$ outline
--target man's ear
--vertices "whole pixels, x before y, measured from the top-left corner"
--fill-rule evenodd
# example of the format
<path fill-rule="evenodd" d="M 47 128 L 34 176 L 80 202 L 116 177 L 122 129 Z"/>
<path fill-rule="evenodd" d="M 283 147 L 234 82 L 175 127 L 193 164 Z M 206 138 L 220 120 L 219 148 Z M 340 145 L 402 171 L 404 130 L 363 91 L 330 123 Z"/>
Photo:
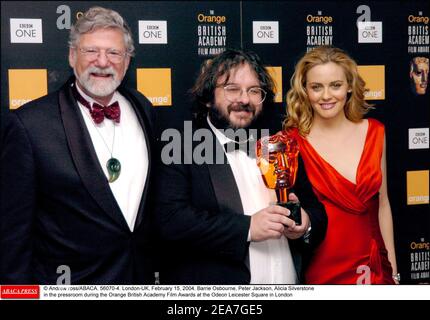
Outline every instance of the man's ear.
<path fill-rule="evenodd" d="M 73 68 L 75 67 L 76 59 L 76 50 L 72 48 L 69 48 L 69 55 L 68 57 L 69 61 L 69 65 Z"/>
<path fill-rule="evenodd" d="M 131 59 L 131 58 L 127 53 L 127 56 L 125 58 L 125 66 L 124 73 L 125 71 L 125 74 L 128 69 Z"/>

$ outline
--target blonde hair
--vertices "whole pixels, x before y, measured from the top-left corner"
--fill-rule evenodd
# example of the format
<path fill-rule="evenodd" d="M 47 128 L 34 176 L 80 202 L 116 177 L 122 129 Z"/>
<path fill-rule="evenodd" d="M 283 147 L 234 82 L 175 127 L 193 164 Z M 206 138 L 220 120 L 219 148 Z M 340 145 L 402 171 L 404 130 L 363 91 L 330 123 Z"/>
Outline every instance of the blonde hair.
<path fill-rule="evenodd" d="M 358 73 L 356 62 L 341 49 L 329 46 L 320 46 L 308 52 L 300 59 L 295 68 L 295 71 L 290 81 L 290 89 L 287 94 L 287 117 L 283 122 L 284 129 L 294 128 L 298 128 L 300 135 L 305 136 L 310 132 L 314 116 L 313 110 L 308 98 L 306 91 L 306 76 L 308 71 L 315 66 L 332 62 L 343 68 L 351 93 L 348 93 L 348 97 L 344 109 L 346 118 L 354 122 L 359 122 L 372 106 L 364 100 L 364 94 L 367 90 L 365 88 L 365 82 Z"/>

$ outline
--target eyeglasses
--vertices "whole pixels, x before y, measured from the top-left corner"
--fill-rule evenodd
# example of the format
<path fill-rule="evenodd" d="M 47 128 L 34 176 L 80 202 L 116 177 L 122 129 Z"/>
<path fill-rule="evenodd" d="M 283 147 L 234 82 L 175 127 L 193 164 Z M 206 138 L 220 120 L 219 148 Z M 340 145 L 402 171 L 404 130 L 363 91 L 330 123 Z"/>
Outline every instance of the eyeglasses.
<path fill-rule="evenodd" d="M 236 85 L 227 85 L 225 86 L 218 86 L 223 88 L 225 97 L 228 101 L 232 102 L 236 102 L 239 101 L 243 93 L 243 89 Z M 253 102 L 255 104 L 260 104 L 264 101 L 266 97 L 266 93 L 262 88 L 258 87 L 252 87 L 246 90 L 247 95 L 248 93 L 249 100 Z"/>
<path fill-rule="evenodd" d="M 78 48 L 79 50 L 85 58 L 89 61 L 93 61 L 97 59 L 102 51 L 105 51 L 105 53 L 109 61 L 113 63 L 118 63 L 122 62 L 127 54 L 127 53 L 114 49 L 103 49 L 88 47 L 90 48 Z"/>

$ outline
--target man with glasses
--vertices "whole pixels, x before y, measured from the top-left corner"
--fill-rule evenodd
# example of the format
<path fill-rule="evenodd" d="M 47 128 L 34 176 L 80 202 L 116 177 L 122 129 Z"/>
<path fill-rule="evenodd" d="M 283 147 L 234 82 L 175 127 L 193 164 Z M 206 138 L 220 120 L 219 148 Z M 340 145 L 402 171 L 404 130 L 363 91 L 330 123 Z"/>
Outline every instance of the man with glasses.
<path fill-rule="evenodd" d="M 315 246 L 325 237 L 326 219 L 324 208 L 314 195 L 301 162 L 295 187 L 296 194 L 291 194 L 290 200 L 302 202 L 302 225 L 298 225 L 291 219 L 289 209 L 270 204 L 276 201 L 275 191 L 266 188 L 251 147 L 258 137 L 262 124 L 260 120 L 263 108 L 273 108 L 273 81 L 257 55 L 251 52 L 229 49 L 204 64 L 201 73 L 191 91 L 195 101 L 195 118 L 193 125 L 196 136 L 203 137 L 205 142 L 184 140 L 183 150 L 187 150 L 189 142 L 194 144 L 189 152 L 182 152 L 184 159 L 179 163 L 163 163 L 157 171 L 157 178 L 155 219 L 161 245 L 160 284 L 246 284 L 299 283 L 302 269 L 301 250 L 305 245 L 303 237 L 306 232 L 309 239 L 309 249 Z M 197 158 L 202 143 L 209 144 L 211 148 L 206 151 L 204 164 Z"/>
<path fill-rule="evenodd" d="M 135 90 L 120 86 L 135 50 L 129 26 L 117 12 L 99 7 L 92 7 L 71 28 L 69 43 L 69 62 L 75 75 L 58 91 L 36 100 L 11 113 L 6 127 L 1 154 L 1 185 L 0 284 L 134 284 L 154 282 L 149 241 L 148 212 L 151 197 L 150 193 L 155 137 L 152 106 L 146 98 Z"/>

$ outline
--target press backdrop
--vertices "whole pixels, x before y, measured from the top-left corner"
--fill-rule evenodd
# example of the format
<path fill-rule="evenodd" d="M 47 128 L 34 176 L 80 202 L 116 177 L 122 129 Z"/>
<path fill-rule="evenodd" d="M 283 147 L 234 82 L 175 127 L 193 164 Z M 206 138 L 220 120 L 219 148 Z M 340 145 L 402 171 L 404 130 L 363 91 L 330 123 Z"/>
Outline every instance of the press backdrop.
<path fill-rule="evenodd" d="M 71 24 L 91 6 L 99 5 L 117 10 L 128 22 L 134 35 L 136 51 L 125 80 L 128 85 L 136 88 L 152 100 L 158 115 L 160 131 L 166 128 L 182 128 L 184 120 L 191 119 L 188 91 L 195 79 L 202 62 L 228 47 L 250 49 L 258 53 L 268 65 L 277 85 L 276 105 L 269 112 L 271 129 L 279 129 L 285 110 L 285 97 L 296 61 L 310 48 L 323 44 L 331 44 L 345 49 L 359 63 L 360 71 L 370 90 L 366 98 L 376 106 L 368 115 L 382 121 L 386 126 L 388 173 L 388 186 L 395 226 L 395 236 L 399 270 L 402 275 L 402 283 L 430 283 L 429 139 L 429 88 L 417 95 L 411 77 L 411 61 L 416 57 L 423 57 L 420 71 L 413 65 L 424 89 L 428 78 L 429 38 L 429 5 L 423 1 L 368 1 L 363 6 L 362 2 L 300 1 L 263 2 L 221 1 L 123 1 L 73 2 L 69 1 L 31 2 L 1 2 L 1 123 L 4 124 L 4 115 L 11 109 L 18 108 L 24 103 L 58 89 L 72 73 L 67 60 L 67 40 Z"/>

